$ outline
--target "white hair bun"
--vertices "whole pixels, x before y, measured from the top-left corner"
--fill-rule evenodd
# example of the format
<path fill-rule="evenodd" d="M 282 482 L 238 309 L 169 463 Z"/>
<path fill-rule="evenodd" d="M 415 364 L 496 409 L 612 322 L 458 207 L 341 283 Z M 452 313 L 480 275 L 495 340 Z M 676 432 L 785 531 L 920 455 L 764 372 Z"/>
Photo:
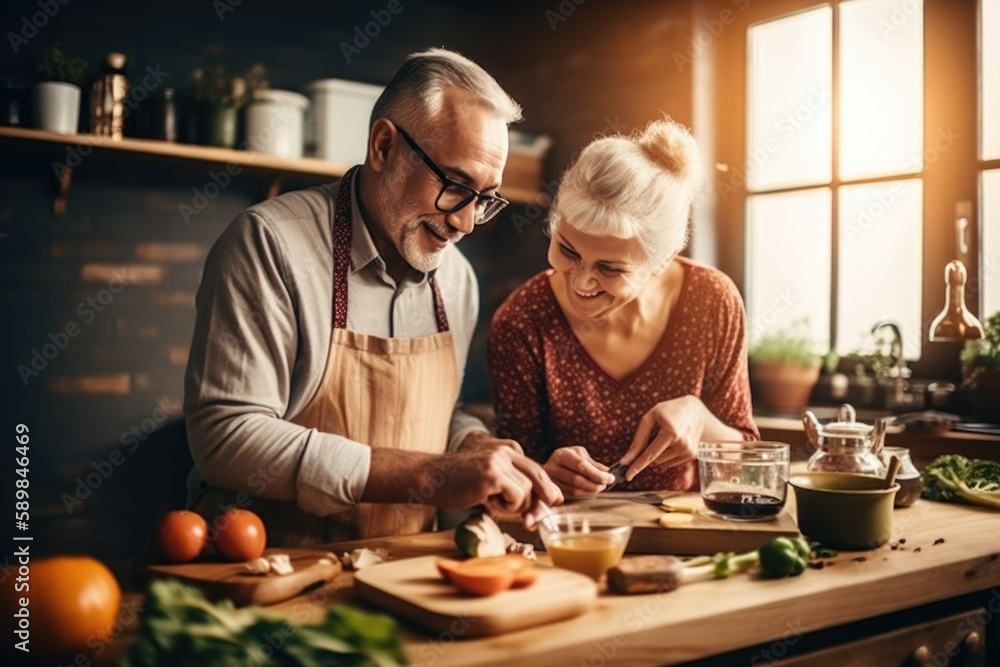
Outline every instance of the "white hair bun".
<path fill-rule="evenodd" d="M 703 167 L 699 149 L 693 137 L 686 127 L 668 117 L 662 120 L 651 121 L 634 139 L 645 155 L 655 164 L 668 172 L 677 179 L 686 182 L 687 186 L 697 188 L 702 179 Z"/>

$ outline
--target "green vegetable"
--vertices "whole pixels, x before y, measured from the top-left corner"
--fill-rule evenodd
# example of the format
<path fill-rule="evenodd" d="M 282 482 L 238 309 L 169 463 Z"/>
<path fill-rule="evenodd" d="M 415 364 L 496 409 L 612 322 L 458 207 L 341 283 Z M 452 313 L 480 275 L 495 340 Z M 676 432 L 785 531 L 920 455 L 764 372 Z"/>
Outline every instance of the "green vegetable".
<path fill-rule="evenodd" d="M 465 555 L 469 557 L 486 557 L 501 556 L 507 553 L 507 543 L 500 528 L 488 514 L 483 513 L 475 515 L 466 520 L 456 528 L 455 535 L 456 546 Z"/>
<path fill-rule="evenodd" d="M 810 544 L 802 535 L 793 538 L 783 537 L 774 539 L 763 545 L 759 550 L 737 555 L 730 552 L 720 552 L 712 556 L 697 557 L 684 562 L 679 578 L 684 583 L 726 578 L 731 575 L 749 570 L 759 564 L 763 575 L 767 577 L 777 578 L 801 575 L 806 568 L 813 549 Z"/>
<path fill-rule="evenodd" d="M 994 461 L 970 459 L 957 454 L 941 455 L 922 470 L 921 476 L 924 488 L 923 497 L 933 500 L 977 504 L 1000 509 L 1000 462 Z"/>
<path fill-rule="evenodd" d="M 323 621 L 316 625 L 298 625 L 288 618 L 257 607 L 237 609 L 228 601 L 213 605 L 197 590 L 173 580 L 161 580 L 151 584 L 138 641 L 132 645 L 122 663 L 124 667 L 141 667 L 172 664 L 195 667 L 240 665 L 317 667 L 324 665 L 395 667 L 407 664 L 395 621 L 388 616 L 360 611 L 344 606 L 331 607 Z"/>
<path fill-rule="evenodd" d="M 797 576 L 805 570 L 812 552 L 810 545 L 802 536 L 792 538 L 786 537 L 775 538 L 764 545 L 758 550 L 762 572 L 765 576 L 776 578 L 791 576 Z"/>

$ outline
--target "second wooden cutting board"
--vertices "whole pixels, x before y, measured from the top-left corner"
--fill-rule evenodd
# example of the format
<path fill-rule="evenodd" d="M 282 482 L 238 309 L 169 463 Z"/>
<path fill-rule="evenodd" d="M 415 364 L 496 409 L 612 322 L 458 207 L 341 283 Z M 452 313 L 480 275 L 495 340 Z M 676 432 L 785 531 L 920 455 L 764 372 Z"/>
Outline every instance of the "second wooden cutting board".
<path fill-rule="evenodd" d="M 177 564 L 137 560 L 134 567 L 135 574 L 140 581 L 161 578 L 174 578 L 199 588 L 211 600 L 230 599 L 236 606 L 267 605 L 289 599 L 312 587 L 332 579 L 342 571 L 341 563 L 329 557 L 326 552 L 314 549 L 287 548 L 283 549 L 268 549 L 264 554 L 283 553 L 289 556 L 295 572 L 285 575 L 253 575 L 245 573 L 245 562 L 201 561 Z"/>
<path fill-rule="evenodd" d="M 597 598 L 597 584 L 588 577 L 571 571 L 540 564 L 535 565 L 539 579 L 530 587 L 508 590 L 489 597 L 476 597 L 464 595 L 443 579 L 436 567 L 437 556 L 426 556 L 382 563 L 356 572 L 354 582 L 355 592 L 364 599 L 433 631 L 467 637 L 499 634 L 576 616 L 594 605 Z"/>
<path fill-rule="evenodd" d="M 555 511 L 570 512 L 577 508 L 588 511 L 605 511 L 620 514 L 633 520 L 633 531 L 627 549 L 627 553 L 643 553 L 685 555 L 710 555 L 720 551 L 741 553 L 754 550 L 774 538 L 800 534 L 794 518 L 794 500 L 790 495 L 786 506 L 772 521 L 754 522 L 735 522 L 716 518 L 706 513 L 700 495 L 695 493 L 664 494 L 667 503 L 681 503 L 699 508 L 691 518 L 690 522 L 664 528 L 658 521 L 665 513 L 655 506 L 629 500 L 624 492 L 568 503 Z M 519 517 L 499 517 L 498 522 L 502 530 L 520 541 L 530 542 L 540 549 L 542 544 L 536 533 L 524 530 Z M 687 517 L 678 515 L 682 521 Z"/>

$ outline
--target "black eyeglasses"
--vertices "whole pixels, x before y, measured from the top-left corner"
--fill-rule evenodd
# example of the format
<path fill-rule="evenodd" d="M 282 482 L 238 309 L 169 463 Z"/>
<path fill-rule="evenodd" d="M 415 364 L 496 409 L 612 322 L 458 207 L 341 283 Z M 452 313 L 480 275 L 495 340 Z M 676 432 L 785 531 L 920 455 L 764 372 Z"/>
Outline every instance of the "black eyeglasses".
<path fill-rule="evenodd" d="M 510 202 L 497 194 L 493 196 L 483 194 L 476 190 L 450 178 L 433 161 L 408 133 L 396 124 L 396 129 L 413 150 L 442 183 L 442 187 L 435 201 L 436 210 L 446 213 L 459 211 L 475 199 L 475 215 L 474 224 L 479 225 L 484 224 L 496 216 Z"/>

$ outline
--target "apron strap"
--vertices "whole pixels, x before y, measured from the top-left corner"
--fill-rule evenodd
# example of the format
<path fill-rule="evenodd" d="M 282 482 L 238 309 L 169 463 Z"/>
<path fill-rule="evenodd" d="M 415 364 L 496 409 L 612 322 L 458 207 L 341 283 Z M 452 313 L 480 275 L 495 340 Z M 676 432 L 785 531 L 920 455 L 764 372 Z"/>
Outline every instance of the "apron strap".
<path fill-rule="evenodd" d="M 353 178 L 360 166 L 355 166 L 346 172 L 340 183 L 334 211 L 333 231 L 334 275 L 334 329 L 347 329 L 348 299 L 348 274 L 351 267 L 350 250 L 352 234 L 352 227 L 350 217 L 352 184 Z M 450 331 L 442 294 L 434 276 L 432 274 L 429 280 L 433 294 L 433 304 L 439 333 Z"/>

